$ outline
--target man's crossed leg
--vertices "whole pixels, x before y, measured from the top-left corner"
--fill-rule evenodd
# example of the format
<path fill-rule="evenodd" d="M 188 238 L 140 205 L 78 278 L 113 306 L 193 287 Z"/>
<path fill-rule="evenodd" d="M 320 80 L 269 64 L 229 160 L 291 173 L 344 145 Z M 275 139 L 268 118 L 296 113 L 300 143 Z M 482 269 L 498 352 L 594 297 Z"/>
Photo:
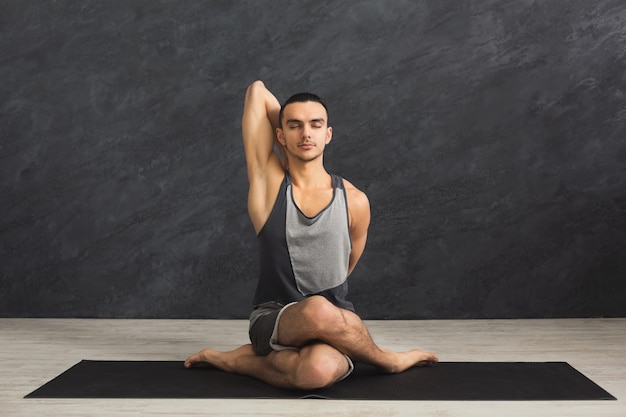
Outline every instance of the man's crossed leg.
<path fill-rule="evenodd" d="M 355 361 L 369 364 L 375 366 L 383 373 L 399 373 L 415 366 L 421 366 L 435 363 L 439 360 L 435 354 L 415 349 L 403 352 L 397 352 L 382 348 L 375 344 L 361 319 L 355 313 L 336 307 L 322 296 L 312 296 L 304 300 L 286 307 L 280 316 L 278 327 L 278 341 L 280 345 L 298 348 L 270 352 L 267 356 L 257 355 L 250 343 L 230 352 L 221 352 L 209 349 L 205 349 L 189 357 L 185 362 L 185 367 L 204 366 L 213 366 L 224 371 L 252 376 L 278 387 L 293 389 L 313 389 L 329 386 L 346 376 L 352 368 L 348 357 Z"/>

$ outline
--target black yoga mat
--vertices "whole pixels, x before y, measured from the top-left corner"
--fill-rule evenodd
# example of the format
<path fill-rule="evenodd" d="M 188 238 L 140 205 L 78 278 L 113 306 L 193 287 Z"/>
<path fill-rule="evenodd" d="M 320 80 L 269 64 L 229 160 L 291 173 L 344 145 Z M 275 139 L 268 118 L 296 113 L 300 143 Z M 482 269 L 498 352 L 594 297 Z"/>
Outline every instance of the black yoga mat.
<path fill-rule="evenodd" d="M 501 401 L 532 400 L 615 400 L 613 396 L 565 362 L 443 362 L 433 366 L 413 368 L 401 374 L 391 375 L 380 374 L 373 368 L 359 363 L 351 376 L 329 388 L 309 391 L 293 391 L 276 388 L 250 377 L 226 373 L 212 368 L 184 369 L 182 362 L 164 361 L 91 361 L 83 360 L 51 381 L 26 396 L 28 398 L 278 398 L 313 398 L 365 400 L 497 400 Z"/>

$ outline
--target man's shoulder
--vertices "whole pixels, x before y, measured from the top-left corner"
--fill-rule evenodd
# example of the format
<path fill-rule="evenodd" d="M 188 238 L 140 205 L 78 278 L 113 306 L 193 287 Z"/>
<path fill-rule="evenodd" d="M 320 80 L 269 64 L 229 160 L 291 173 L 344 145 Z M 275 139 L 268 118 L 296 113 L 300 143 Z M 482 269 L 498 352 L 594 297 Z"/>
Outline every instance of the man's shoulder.
<path fill-rule="evenodd" d="M 346 191 L 355 192 L 361 193 L 361 194 L 365 195 L 365 193 L 359 189 L 351 182 L 345 178 L 344 177 L 340 177 L 342 180 Z"/>
<path fill-rule="evenodd" d="M 346 179 L 342 178 L 349 206 L 355 208 L 360 207 L 369 209 L 369 201 L 367 195 L 363 191 L 359 189 L 352 183 Z"/>

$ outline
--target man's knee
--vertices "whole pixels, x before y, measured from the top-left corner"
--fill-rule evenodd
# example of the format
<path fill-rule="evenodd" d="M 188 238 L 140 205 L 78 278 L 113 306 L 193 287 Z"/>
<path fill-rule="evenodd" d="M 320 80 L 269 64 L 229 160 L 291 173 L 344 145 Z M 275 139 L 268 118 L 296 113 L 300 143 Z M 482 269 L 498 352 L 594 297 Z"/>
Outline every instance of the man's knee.
<path fill-rule="evenodd" d="M 305 301 L 301 313 L 304 318 L 310 323 L 312 327 L 318 328 L 322 331 L 330 329 L 339 330 L 345 322 L 341 309 L 337 307 L 330 302 L 323 296 L 312 296 Z"/>
<path fill-rule="evenodd" d="M 347 360 L 344 355 L 330 346 L 316 345 L 311 352 L 304 352 L 295 374 L 294 383 L 295 387 L 301 389 L 315 389 L 327 387 L 333 384 L 347 374 L 349 370 L 349 366 Z"/>
<path fill-rule="evenodd" d="M 317 363 L 303 363 L 298 369 L 298 371 L 295 377 L 294 386 L 299 389 L 317 389 L 327 387 L 333 384 L 338 378 L 335 377 L 335 372 L 325 364 Z"/>

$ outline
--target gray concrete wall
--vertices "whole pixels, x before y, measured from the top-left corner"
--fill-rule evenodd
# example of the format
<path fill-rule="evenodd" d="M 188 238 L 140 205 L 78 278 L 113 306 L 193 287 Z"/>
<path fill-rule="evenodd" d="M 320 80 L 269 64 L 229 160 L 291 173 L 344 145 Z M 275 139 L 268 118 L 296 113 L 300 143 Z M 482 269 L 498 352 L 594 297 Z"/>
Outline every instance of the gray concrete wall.
<path fill-rule="evenodd" d="M 61 317 L 238 318 L 248 316 L 256 274 L 256 240 L 246 213 L 247 183 L 239 130 L 245 86 L 262 78 L 281 100 L 302 90 L 314 91 L 327 99 L 335 137 L 325 155 L 328 169 L 350 180 L 369 195 L 373 214 L 367 250 L 351 279 L 351 297 L 364 318 L 443 318 L 625 316 L 626 308 L 626 6 L 623 1 L 450 1 L 152 1 L 0 1 L 0 317 Z"/>

